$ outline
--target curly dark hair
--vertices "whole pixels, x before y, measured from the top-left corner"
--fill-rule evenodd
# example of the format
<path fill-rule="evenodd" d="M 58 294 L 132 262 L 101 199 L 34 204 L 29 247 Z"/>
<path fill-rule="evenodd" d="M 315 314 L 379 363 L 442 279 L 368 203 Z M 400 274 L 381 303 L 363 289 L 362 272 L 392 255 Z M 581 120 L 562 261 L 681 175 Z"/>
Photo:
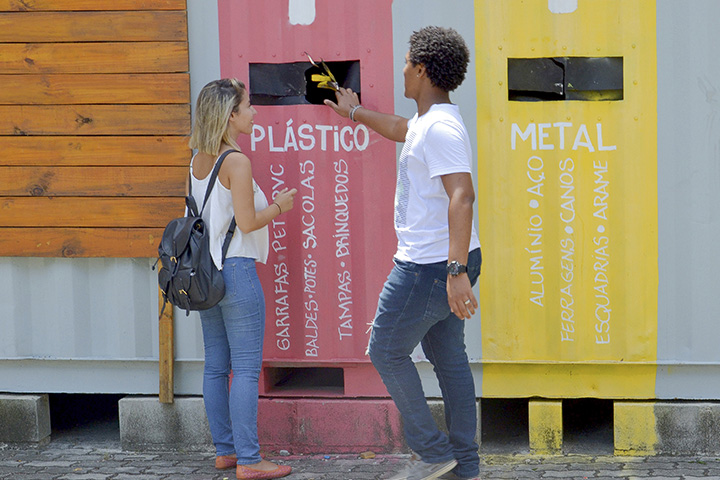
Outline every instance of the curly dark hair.
<path fill-rule="evenodd" d="M 428 76 L 434 86 L 438 87 L 447 92 L 453 91 L 464 81 L 470 54 L 465 42 L 459 33 L 453 29 L 434 26 L 429 26 L 413 33 L 410 38 L 409 60 L 415 65 L 420 64 L 425 66 Z"/>

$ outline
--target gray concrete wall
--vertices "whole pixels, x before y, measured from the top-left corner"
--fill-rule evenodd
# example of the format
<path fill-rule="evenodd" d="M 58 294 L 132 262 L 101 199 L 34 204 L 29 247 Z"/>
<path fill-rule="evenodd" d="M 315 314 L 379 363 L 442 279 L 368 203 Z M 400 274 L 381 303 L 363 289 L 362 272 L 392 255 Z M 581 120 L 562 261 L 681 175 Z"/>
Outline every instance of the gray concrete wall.
<path fill-rule="evenodd" d="M 720 399 L 720 355 L 716 340 L 720 337 L 720 298 L 715 287 L 720 258 L 713 247 L 720 236 L 720 222 L 717 207 L 720 201 L 720 58 L 716 54 L 720 39 L 714 20 L 720 17 L 720 3 L 715 0 L 657 0 L 659 245 L 658 350 L 657 398 Z M 45 259 L 0 257 L 0 384 L 6 392 L 157 393 L 157 300 L 156 277 L 149 259 Z M 474 31 L 484 27 L 475 20 L 472 0 L 395 0 L 392 7 L 396 113 L 412 116 L 414 105 L 403 97 L 401 68 L 410 32 L 429 24 L 453 26 L 466 38 L 473 55 L 468 79 L 451 97 L 460 106 L 474 141 L 477 80 L 474 67 L 483 52 L 475 52 Z M 188 0 L 192 100 L 205 82 L 220 76 L 216 1 Z M 176 311 L 176 394 L 197 394 L 201 393 L 202 342 L 196 313 L 188 318 Z M 475 316 L 467 325 L 468 350 L 476 373 L 476 384 L 481 385 L 480 315 Z M 428 364 L 419 365 L 430 396 L 439 395 Z"/>
<path fill-rule="evenodd" d="M 717 290 L 720 261 L 717 246 L 720 235 L 720 81 L 720 58 L 717 54 L 720 36 L 715 20 L 720 18 L 720 3 L 715 0 L 695 0 L 691 1 L 659 0 L 657 4 L 658 102 L 658 198 L 659 220 L 658 362 L 662 367 L 658 369 L 656 389 L 657 398 L 720 399 L 720 349 L 717 342 L 720 337 L 720 297 Z"/>

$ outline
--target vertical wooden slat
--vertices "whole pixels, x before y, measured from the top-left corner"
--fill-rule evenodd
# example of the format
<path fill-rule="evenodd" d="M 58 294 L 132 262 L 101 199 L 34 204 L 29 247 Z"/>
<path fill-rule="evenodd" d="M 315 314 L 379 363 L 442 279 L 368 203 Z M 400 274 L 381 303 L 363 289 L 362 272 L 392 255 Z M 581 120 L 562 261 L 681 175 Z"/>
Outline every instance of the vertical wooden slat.
<path fill-rule="evenodd" d="M 173 403 L 174 399 L 174 335 L 173 312 L 172 305 L 168 304 L 159 319 L 159 401 L 166 404 Z M 163 307 L 163 301 L 162 292 L 159 290 L 159 307 L 161 312 Z"/>

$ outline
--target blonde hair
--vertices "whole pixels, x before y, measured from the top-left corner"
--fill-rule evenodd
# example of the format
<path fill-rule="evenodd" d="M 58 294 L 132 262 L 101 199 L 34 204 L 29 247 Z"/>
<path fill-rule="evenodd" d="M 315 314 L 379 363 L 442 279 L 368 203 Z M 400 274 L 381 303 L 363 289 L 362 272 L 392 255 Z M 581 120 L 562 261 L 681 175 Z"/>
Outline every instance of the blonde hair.
<path fill-rule="evenodd" d="M 189 143 L 190 148 L 215 156 L 219 154 L 222 143 L 226 143 L 235 149 L 240 150 L 235 138 L 230 138 L 228 131 L 228 123 L 232 112 L 237 112 L 240 104 L 247 92 L 245 85 L 241 82 L 234 78 L 211 81 L 203 88 L 198 96 L 197 100 L 193 125 Z"/>

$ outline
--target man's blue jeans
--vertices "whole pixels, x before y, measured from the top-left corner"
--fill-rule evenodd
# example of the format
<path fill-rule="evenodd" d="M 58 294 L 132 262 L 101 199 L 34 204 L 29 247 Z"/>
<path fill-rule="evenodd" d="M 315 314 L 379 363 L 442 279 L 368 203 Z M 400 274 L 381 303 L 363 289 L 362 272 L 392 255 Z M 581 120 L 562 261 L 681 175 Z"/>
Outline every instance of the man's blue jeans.
<path fill-rule="evenodd" d="M 233 257 L 225 260 L 223 274 L 226 286 L 226 294 L 219 304 L 207 310 L 200 312 L 205 350 L 205 361 L 203 383 L 203 396 L 210 429 L 217 455 L 237 454 L 239 464 L 253 464 L 261 461 L 257 431 L 258 383 L 262 360 L 265 313 L 264 295 L 257 275 L 254 258 Z M 230 369 L 233 373 L 232 388 L 228 388 Z"/>
<path fill-rule="evenodd" d="M 478 445 L 475 441 L 477 421 L 475 389 L 464 342 L 464 322 L 451 312 L 447 299 L 446 280 L 446 261 L 430 264 L 417 264 L 397 260 L 381 292 L 369 344 L 370 357 L 402 416 L 407 444 L 427 463 L 439 463 L 455 459 L 459 462 L 454 472 L 461 477 L 472 477 L 479 473 Z M 439 430 L 430 412 L 417 370 L 410 356 L 419 342 L 434 368 L 442 393 L 449 436 Z M 469 253 L 468 274 L 473 286 L 480 274 L 481 262 L 480 248 Z"/>

